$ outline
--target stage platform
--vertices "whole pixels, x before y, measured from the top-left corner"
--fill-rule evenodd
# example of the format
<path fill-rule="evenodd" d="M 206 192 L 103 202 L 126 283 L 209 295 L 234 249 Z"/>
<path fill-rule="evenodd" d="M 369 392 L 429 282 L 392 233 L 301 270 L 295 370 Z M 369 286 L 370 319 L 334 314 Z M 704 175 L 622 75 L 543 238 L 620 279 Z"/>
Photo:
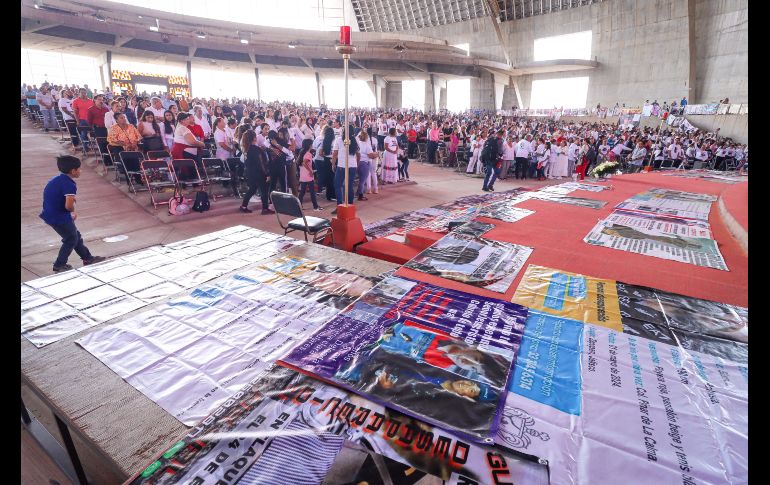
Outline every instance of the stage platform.
<path fill-rule="evenodd" d="M 527 200 L 516 206 L 532 210 L 536 213 L 512 224 L 486 218 L 478 219 L 497 226 L 484 237 L 519 244 L 535 248 L 526 264 L 535 264 L 592 276 L 652 287 L 689 296 L 744 306 L 748 306 L 748 255 L 731 231 L 724 214 L 733 215 L 747 234 L 747 202 L 748 182 L 730 185 L 708 180 L 667 176 L 662 173 L 642 173 L 615 177 L 606 183 L 613 189 L 600 192 L 575 191 L 570 196 L 604 200 L 608 203 L 599 210 L 539 200 Z M 582 240 L 599 220 L 610 214 L 617 203 L 653 187 L 717 195 L 721 202 L 713 204 L 709 217 L 713 235 L 730 271 L 724 271 L 637 254 L 589 245 Z M 369 256 L 402 263 L 410 259 L 426 242 L 424 230 L 418 230 L 418 246 L 410 242 L 411 232 L 406 234 L 406 245 L 380 238 L 360 247 Z M 521 273 L 504 295 L 407 269 L 400 268 L 398 275 L 493 298 L 511 299 L 521 278 Z M 725 205 L 724 212 L 717 205 Z"/>

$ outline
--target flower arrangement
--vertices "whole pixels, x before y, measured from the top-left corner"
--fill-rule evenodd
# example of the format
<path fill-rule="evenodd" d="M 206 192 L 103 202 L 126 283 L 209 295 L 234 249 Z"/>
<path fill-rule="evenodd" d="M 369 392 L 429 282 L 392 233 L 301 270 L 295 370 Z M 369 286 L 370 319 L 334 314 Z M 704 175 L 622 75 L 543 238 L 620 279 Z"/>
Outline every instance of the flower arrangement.
<path fill-rule="evenodd" d="M 617 162 L 609 162 L 609 161 L 600 164 L 593 169 L 591 171 L 589 175 L 596 177 L 603 177 L 609 174 L 614 173 L 619 165 Z"/>

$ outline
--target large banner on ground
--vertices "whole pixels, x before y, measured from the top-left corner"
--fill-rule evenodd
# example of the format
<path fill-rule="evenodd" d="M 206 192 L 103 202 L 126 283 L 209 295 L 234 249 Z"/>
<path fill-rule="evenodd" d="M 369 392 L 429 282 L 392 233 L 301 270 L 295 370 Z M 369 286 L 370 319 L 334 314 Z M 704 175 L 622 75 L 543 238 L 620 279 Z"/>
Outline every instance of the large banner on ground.
<path fill-rule="evenodd" d="M 513 302 L 534 310 L 587 323 L 603 326 L 617 330 L 622 330 L 620 310 L 614 281 L 595 278 L 573 273 L 530 264 L 522 278 L 512 299 Z"/>
<path fill-rule="evenodd" d="M 617 209 L 629 212 L 640 212 L 655 215 L 668 216 L 701 221 L 708 221 L 708 217 L 711 205 L 711 202 L 707 201 L 687 199 L 661 197 L 654 194 L 640 194 L 620 203 L 615 207 Z"/>
<path fill-rule="evenodd" d="M 429 423 L 449 429 L 477 441 L 490 440 L 496 426 L 498 406 L 503 400 L 510 369 L 517 352 L 527 311 L 518 305 L 468 294 L 392 276 L 384 280 L 366 294 L 347 311 L 334 318 L 289 352 L 279 363 L 335 383 Z"/>
<path fill-rule="evenodd" d="M 232 483 L 244 485 L 285 484 L 322 484 L 359 483 L 405 485 L 421 483 L 473 484 L 516 483 L 543 485 L 549 484 L 547 467 L 534 460 L 497 448 L 477 445 L 453 434 L 400 414 L 375 403 L 281 367 L 273 367 L 253 379 L 132 480 L 131 485 L 189 483 L 198 485 Z"/>
<path fill-rule="evenodd" d="M 404 266 L 424 273 L 458 281 L 499 293 L 506 292 L 532 252 L 531 248 L 510 243 L 453 233 L 448 234 L 408 262 Z"/>
<path fill-rule="evenodd" d="M 113 258 L 101 263 L 29 281 L 21 285 L 21 334 L 37 347 L 48 345 L 100 323 L 119 317 L 227 273 L 276 254 L 303 242 L 244 226 L 236 226 L 221 231 Z"/>
<path fill-rule="evenodd" d="M 140 391 L 186 425 L 194 424 L 241 387 L 261 368 L 265 367 L 372 287 L 376 280 L 332 266 L 297 257 L 283 257 L 244 271 L 229 278 L 199 287 L 189 293 L 121 322 L 96 331 L 78 340 L 79 344 Z"/>
<path fill-rule="evenodd" d="M 747 483 L 748 461 L 748 370 L 746 365 L 662 342 L 589 324 L 583 324 L 560 317 L 530 312 L 496 440 L 498 445 L 545 459 L 549 464 L 551 485 L 577 484 L 606 485 L 618 483 L 619 477 L 632 477 L 633 484 L 694 483 Z"/>
<path fill-rule="evenodd" d="M 684 225 L 674 229 L 672 224 L 663 222 L 643 225 L 633 220 L 622 222 L 616 222 L 624 216 L 600 220 L 584 239 L 586 243 L 685 263 L 727 271 L 728 269 L 715 240 L 705 237 L 680 236 L 680 232 L 688 232 Z"/>
<path fill-rule="evenodd" d="M 584 207 L 595 209 L 599 209 L 605 206 L 608 202 L 599 200 L 577 197 L 573 197 L 550 191 L 543 191 L 539 191 L 522 194 L 519 198 L 528 199 L 534 199 Z"/>

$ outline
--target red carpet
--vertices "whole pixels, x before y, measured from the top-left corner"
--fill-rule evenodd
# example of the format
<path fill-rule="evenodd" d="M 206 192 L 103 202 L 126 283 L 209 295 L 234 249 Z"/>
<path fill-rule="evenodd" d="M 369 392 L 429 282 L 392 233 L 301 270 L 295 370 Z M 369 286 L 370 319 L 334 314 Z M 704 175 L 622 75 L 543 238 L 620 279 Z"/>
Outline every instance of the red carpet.
<path fill-rule="evenodd" d="M 627 283 L 652 287 L 689 296 L 744 306 L 748 306 L 748 259 L 721 220 L 716 202 L 712 206 L 709 219 L 714 237 L 729 269 L 724 271 L 585 244 L 583 239 L 597 221 L 609 215 L 616 204 L 634 195 L 654 187 L 717 195 L 740 188 L 747 194 L 747 184 L 729 185 L 703 180 L 664 176 L 655 172 L 613 177 L 609 183 L 614 189 L 597 193 L 582 191 L 573 191 L 572 196 L 609 201 L 606 206 L 599 210 L 530 199 L 517 206 L 534 210 L 534 214 L 514 223 L 506 223 L 492 219 L 480 218 L 485 222 L 495 224 L 496 228 L 485 234 L 488 238 L 515 243 L 535 248 L 526 264 L 535 264 Z M 402 268 L 396 274 L 402 276 L 483 296 L 510 300 L 524 272 L 520 273 L 505 295 L 488 291 L 464 284 Z M 736 196 L 728 206 L 731 213 L 747 213 L 747 198 L 740 199 Z"/>
<path fill-rule="evenodd" d="M 743 183 L 739 184 L 731 185 L 720 194 L 727 210 L 730 214 L 740 225 L 746 231 L 748 231 L 748 183 Z"/>

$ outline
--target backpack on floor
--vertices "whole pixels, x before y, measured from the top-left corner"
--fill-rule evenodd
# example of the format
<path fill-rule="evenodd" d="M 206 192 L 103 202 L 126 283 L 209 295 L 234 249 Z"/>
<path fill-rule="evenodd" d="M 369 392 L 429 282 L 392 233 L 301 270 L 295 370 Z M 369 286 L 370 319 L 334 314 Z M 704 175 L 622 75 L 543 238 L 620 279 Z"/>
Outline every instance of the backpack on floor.
<path fill-rule="evenodd" d="M 210 203 L 208 193 L 202 190 L 197 192 L 194 203 L 191 210 L 202 213 L 210 209 Z"/>

